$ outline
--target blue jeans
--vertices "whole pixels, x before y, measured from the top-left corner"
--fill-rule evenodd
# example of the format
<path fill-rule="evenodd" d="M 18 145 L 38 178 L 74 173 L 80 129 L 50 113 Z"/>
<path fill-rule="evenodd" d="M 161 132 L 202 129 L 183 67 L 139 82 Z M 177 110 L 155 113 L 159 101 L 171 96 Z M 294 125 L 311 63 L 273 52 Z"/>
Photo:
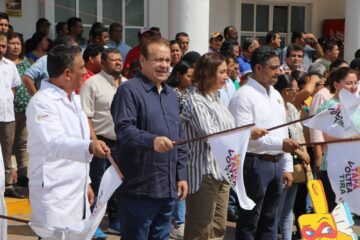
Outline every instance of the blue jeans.
<path fill-rule="evenodd" d="M 229 201 L 228 210 L 228 214 L 230 214 L 237 215 L 239 206 L 238 198 L 236 192 L 232 189 L 234 188 L 230 188 Z"/>
<path fill-rule="evenodd" d="M 120 222 L 122 233 L 121 239 L 124 240 L 164 240 L 169 239 L 171 220 L 172 213 L 175 205 L 175 199 L 167 198 L 163 199 L 143 198 L 119 198 L 119 206 L 121 213 L 120 218 Z"/>
<path fill-rule="evenodd" d="M 242 240 L 244 239 L 249 240 L 268 240 L 272 239 L 274 234 L 275 218 L 281 195 L 282 187 L 283 161 L 275 162 L 260 159 L 260 158 L 246 154 L 244 165 L 244 183 L 247 195 L 257 204 L 252 210 L 246 210 L 239 207 L 239 215 L 236 226 L 236 240 Z"/>
<path fill-rule="evenodd" d="M 178 226 L 185 223 L 186 205 L 186 201 L 184 200 L 181 201 L 177 199 L 176 202 L 174 210 L 172 215 L 173 219 L 173 224 L 176 226 Z"/>
<path fill-rule="evenodd" d="M 274 232 L 274 239 L 277 239 L 277 227 L 279 224 L 281 228 L 282 238 L 284 240 L 291 240 L 292 238 L 293 222 L 293 208 L 296 196 L 298 185 L 299 184 L 294 184 L 288 189 L 284 189 L 281 196 L 279 205 L 275 220 L 276 222 Z"/>

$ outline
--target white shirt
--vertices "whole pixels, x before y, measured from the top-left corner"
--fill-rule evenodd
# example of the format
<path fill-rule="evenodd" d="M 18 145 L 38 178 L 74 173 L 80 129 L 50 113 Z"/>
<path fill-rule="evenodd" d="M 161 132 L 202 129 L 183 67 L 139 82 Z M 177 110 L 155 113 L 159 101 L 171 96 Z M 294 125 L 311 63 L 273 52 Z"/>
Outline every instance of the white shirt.
<path fill-rule="evenodd" d="M 114 81 L 114 78 L 110 75 L 103 71 L 89 78 L 84 84 L 81 89 L 80 93 L 81 103 L 85 113 L 92 121 L 95 133 L 95 134 L 111 140 L 116 140 L 116 135 L 115 133 L 113 119 L 110 110 L 112 101 L 115 94 L 118 88 Z M 128 80 L 122 76 L 121 83 L 123 83 Z"/>
<path fill-rule="evenodd" d="M 0 122 L 10 122 L 15 121 L 14 105 L 13 103 L 14 99 L 14 95 L 12 89 L 20 85 L 21 81 L 18 71 L 15 64 L 11 61 L 3 57 L 0 61 Z"/>
<path fill-rule="evenodd" d="M 252 78 L 250 76 L 247 84 L 240 88 L 235 94 L 231 100 L 229 105 L 229 109 L 235 119 L 236 126 L 241 126 L 253 123 L 255 123 L 256 127 L 263 128 L 268 128 L 280 125 L 286 123 L 286 113 L 283 99 L 278 91 L 276 91 L 271 85 L 268 94 L 265 88 Z M 270 133 L 257 140 L 250 140 L 247 151 L 248 152 L 260 154 L 269 154 L 274 155 L 283 153 L 282 148 L 283 140 L 288 137 L 288 127 L 284 127 L 268 132 Z M 285 152 L 284 156 L 285 162 L 284 171 L 289 172 L 293 172 L 293 164 L 291 155 Z"/>
<path fill-rule="evenodd" d="M 231 99 L 235 93 L 236 91 L 235 86 L 232 80 L 230 79 L 228 79 L 224 82 L 226 82 L 225 86 L 219 90 L 220 94 L 220 98 L 225 106 L 228 107 L 229 103 Z"/>
<path fill-rule="evenodd" d="M 55 227 L 66 227 L 74 225 L 83 219 L 84 211 L 87 217 L 90 213 L 87 197 L 87 187 L 90 182 L 89 173 L 89 166 L 92 156 L 89 152 L 90 134 L 87 118 L 81 107 L 79 96 L 72 92 L 70 101 L 66 92 L 47 81 L 43 81 L 40 90 L 32 97 L 26 111 L 28 132 L 28 149 L 30 160 L 30 164 L 28 173 L 29 181 L 30 202 L 32 210 L 31 220 L 37 223 Z"/>

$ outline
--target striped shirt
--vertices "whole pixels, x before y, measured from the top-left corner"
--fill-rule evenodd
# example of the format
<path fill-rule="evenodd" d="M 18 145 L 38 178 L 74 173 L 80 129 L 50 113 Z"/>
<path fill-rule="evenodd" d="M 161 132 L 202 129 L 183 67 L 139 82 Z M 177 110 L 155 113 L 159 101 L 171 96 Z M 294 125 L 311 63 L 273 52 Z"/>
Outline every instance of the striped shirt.
<path fill-rule="evenodd" d="M 229 129 L 235 126 L 234 118 L 222 102 L 218 93 L 204 96 L 197 89 L 194 92 L 190 94 L 187 101 L 184 106 L 182 117 L 182 121 L 185 131 L 186 139 L 190 139 Z M 187 165 L 187 173 L 188 177 L 189 193 L 194 193 L 199 190 L 203 175 L 208 174 L 212 175 L 217 180 L 223 180 L 217 163 L 206 140 L 198 140 L 200 141 L 195 141 L 188 144 Z"/>

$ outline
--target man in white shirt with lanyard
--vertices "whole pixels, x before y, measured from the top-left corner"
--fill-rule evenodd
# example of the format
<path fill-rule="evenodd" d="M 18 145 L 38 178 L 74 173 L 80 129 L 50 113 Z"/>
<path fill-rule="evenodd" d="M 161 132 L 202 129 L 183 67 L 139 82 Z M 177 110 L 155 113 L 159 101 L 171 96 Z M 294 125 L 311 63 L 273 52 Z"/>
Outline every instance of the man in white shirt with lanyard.
<path fill-rule="evenodd" d="M 293 165 L 290 153 L 300 146 L 297 142 L 288 138 L 288 130 L 286 126 L 269 132 L 269 134 L 257 140 L 250 140 L 244 162 L 244 182 L 247 194 L 257 205 L 251 210 L 247 210 L 240 208 L 236 229 L 236 239 L 245 239 L 249 240 L 256 239 L 267 240 L 273 238 L 276 211 L 278 206 L 283 184 L 287 187 L 291 186 L 292 182 L 292 177 Z M 277 78 L 280 73 L 280 63 L 279 58 L 273 50 L 266 46 L 255 50 L 251 59 L 251 64 L 253 75 L 249 78 L 248 83 L 237 91 L 231 100 L 228 108 L 235 118 L 236 126 L 241 126 L 253 123 L 258 127 L 263 128 L 269 128 L 286 123 L 286 116 L 284 104 L 282 97 L 272 86 L 277 82 Z"/>

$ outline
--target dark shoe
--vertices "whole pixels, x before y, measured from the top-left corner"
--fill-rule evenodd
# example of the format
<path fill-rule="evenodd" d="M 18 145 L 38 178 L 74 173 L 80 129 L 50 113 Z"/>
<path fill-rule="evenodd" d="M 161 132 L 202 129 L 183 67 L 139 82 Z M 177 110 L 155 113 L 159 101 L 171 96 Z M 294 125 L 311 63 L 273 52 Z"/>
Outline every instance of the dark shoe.
<path fill-rule="evenodd" d="M 28 185 L 29 179 L 25 176 L 20 176 L 22 177 L 18 177 L 17 184 L 17 186 L 22 187 L 28 187 Z"/>
<path fill-rule="evenodd" d="M 9 189 L 5 189 L 5 191 L 4 196 L 6 197 L 15 198 L 22 199 L 26 198 L 25 196 L 18 192 L 13 188 L 7 188 Z"/>

